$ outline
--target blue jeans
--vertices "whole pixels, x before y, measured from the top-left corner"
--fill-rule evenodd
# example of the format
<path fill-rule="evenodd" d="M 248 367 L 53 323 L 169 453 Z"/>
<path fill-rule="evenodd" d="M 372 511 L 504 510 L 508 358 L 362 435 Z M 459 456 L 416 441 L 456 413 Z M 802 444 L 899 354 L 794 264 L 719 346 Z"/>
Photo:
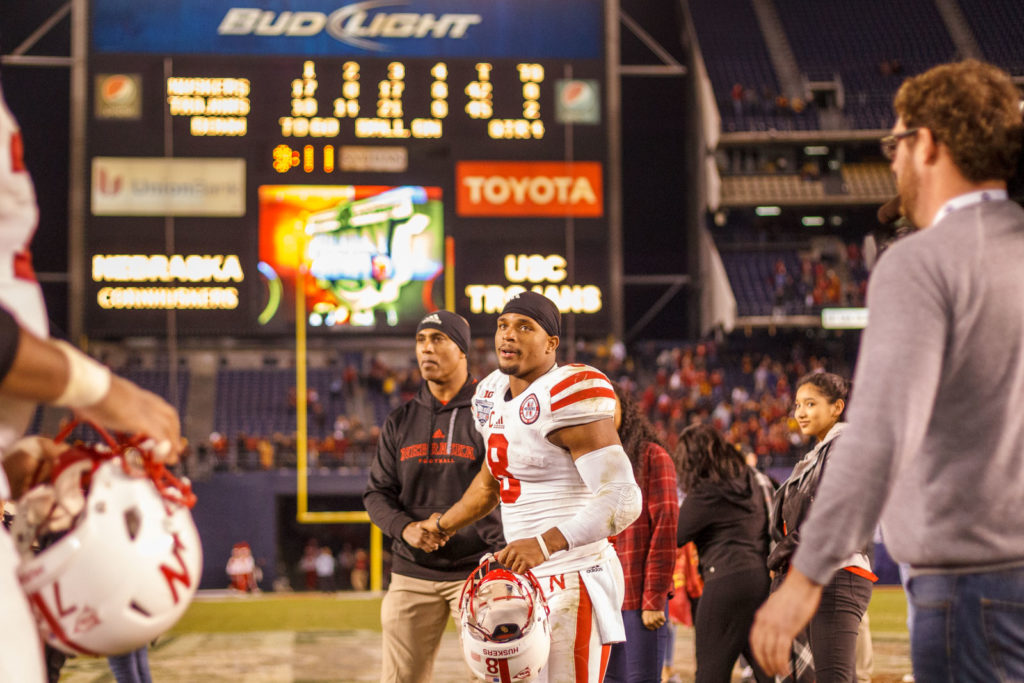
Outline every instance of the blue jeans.
<path fill-rule="evenodd" d="M 955 681 L 959 683 L 986 683 L 994 681 L 1024 681 L 1024 568 L 969 574 L 914 575 L 908 583 L 908 591 L 915 610 L 915 618 L 912 639 L 912 657 L 916 680 L 923 683 Z"/>
<path fill-rule="evenodd" d="M 109 667 L 118 683 L 152 683 L 148 662 L 147 645 L 139 649 L 120 656 L 111 656 L 107 658 Z"/>
<path fill-rule="evenodd" d="M 910 600 L 907 588 L 910 577 L 910 565 L 906 563 L 899 563 L 898 565 L 900 580 L 907 598 L 907 625 L 908 631 L 912 639 L 914 616 L 914 611 L 913 604 Z"/>
<path fill-rule="evenodd" d="M 612 644 L 604 682 L 609 683 L 660 683 L 663 664 L 669 636 L 667 623 L 656 630 L 648 630 L 642 623 L 641 610 L 625 610 L 622 612 L 627 642 Z"/>

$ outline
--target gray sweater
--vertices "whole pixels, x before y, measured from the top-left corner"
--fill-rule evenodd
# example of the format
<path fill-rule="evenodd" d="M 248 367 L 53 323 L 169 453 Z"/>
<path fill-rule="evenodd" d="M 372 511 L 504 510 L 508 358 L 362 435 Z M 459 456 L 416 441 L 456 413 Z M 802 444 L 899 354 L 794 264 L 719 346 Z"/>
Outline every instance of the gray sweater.
<path fill-rule="evenodd" d="M 869 540 L 881 516 L 886 544 L 895 559 L 910 563 L 915 570 L 967 571 L 1024 563 L 1024 210 L 1010 201 L 990 201 L 959 209 L 930 227 L 890 247 L 872 273 L 868 295 L 869 323 L 862 339 L 847 430 L 836 445 L 810 515 L 803 526 L 803 538 L 793 564 L 816 583 L 825 584 L 847 556 Z"/>

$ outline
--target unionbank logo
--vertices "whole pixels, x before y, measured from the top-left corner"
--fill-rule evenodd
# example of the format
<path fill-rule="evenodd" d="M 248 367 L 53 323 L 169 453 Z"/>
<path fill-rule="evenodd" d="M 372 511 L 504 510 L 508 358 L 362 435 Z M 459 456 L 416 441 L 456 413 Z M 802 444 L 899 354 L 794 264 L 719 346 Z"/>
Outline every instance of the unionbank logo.
<path fill-rule="evenodd" d="M 245 214 L 245 163 L 243 159 L 197 159 L 130 157 L 97 157 L 92 160 L 92 215 L 147 216 L 151 215 L 180 216 L 241 216 Z"/>
<path fill-rule="evenodd" d="M 378 9 L 386 7 L 400 7 L 408 4 L 391 0 L 370 0 L 341 7 L 330 14 L 314 11 L 276 11 L 253 8 L 232 8 L 227 11 L 218 28 L 219 35 L 244 35 L 310 37 L 325 31 L 338 41 L 367 50 L 382 51 L 388 49 L 385 45 L 370 39 L 378 38 L 423 39 L 465 38 L 470 28 L 482 22 L 481 14 L 457 13 L 443 13 L 389 12 Z"/>
<path fill-rule="evenodd" d="M 457 214 L 461 216 L 574 217 L 599 217 L 603 215 L 602 165 L 598 162 L 496 162 L 468 161 L 457 163 Z"/>
<path fill-rule="evenodd" d="M 124 185 L 124 178 L 101 167 L 98 172 L 98 176 L 96 180 L 97 191 L 101 194 L 109 196 L 120 193 Z"/>

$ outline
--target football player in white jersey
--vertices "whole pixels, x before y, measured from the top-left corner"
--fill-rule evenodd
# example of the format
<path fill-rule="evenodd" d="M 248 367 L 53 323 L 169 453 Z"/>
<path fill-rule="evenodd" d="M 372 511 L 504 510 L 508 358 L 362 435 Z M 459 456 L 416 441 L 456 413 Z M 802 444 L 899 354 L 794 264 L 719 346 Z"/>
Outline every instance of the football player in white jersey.
<path fill-rule="evenodd" d="M 611 643 L 625 640 L 620 610 L 624 593 L 621 565 L 608 539 L 627 527 L 641 512 L 641 493 L 614 426 L 615 393 L 608 379 L 596 369 L 581 364 L 556 365 L 561 316 L 551 299 L 527 290 L 509 299 L 498 319 L 495 340 L 499 368 L 479 383 L 473 401 L 473 415 L 487 447 L 486 463 L 459 502 L 433 520 L 439 533 L 448 536 L 500 505 L 507 545 L 496 558 L 514 572 L 534 571 L 550 607 L 552 641 L 548 662 L 539 680 L 551 683 L 566 681 L 602 681 Z"/>
<path fill-rule="evenodd" d="M 47 315 L 41 289 L 33 270 L 29 246 L 37 226 L 38 210 L 33 185 L 24 162 L 21 132 L 3 97 L 2 85 L 0 85 L 0 303 L 12 313 L 20 324 L 37 336 L 46 337 L 49 333 Z M 4 448 L 20 437 L 29 424 L 35 408 L 35 403 L 7 397 L 0 397 L 0 449 Z"/>
<path fill-rule="evenodd" d="M 54 456 L 57 450 L 17 440 L 28 426 L 38 401 L 75 408 L 81 416 L 111 429 L 146 434 L 169 444 L 166 455 L 174 461 L 183 448 L 178 412 L 159 397 L 110 372 L 100 364 L 66 343 L 49 340 L 47 316 L 42 293 L 34 274 L 28 248 L 37 225 L 38 211 L 33 185 L 24 163 L 21 132 L 5 101 L 0 86 L 0 303 L 5 309 L 0 314 L 0 443 L 0 502 L 16 499 L 33 478 L 40 479 L 39 456 Z M 35 622 L 15 573 L 19 557 L 7 532 L 0 529 L 0 600 L 5 614 L 0 623 L 0 680 L 39 683 L 46 680 L 42 646 Z"/>
<path fill-rule="evenodd" d="M 148 435 L 168 445 L 163 454 L 170 461 L 175 461 L 183 446 L 178 413 L 161 398 L 110 372 L 106 368 L 66 343 L 40 338 L 19 324 L 10 313 L 0 307 L 0 396 L 67 406 L 76 410 L 79 416 L 115 430 Z M 46 680 L 43 651 L 36 623 L 15 573 L 18 556 L 8 532 L 0 529 L 0 599 L 5 615 L 0 622 L 0 680 L 39 683 Z M 4 447 L 0 455 L 0 505 L 6 500 L 17 500 L 32 484 L 48 477 L 50 461 L 64 448 L 40 437 L 28 437 Z"/>

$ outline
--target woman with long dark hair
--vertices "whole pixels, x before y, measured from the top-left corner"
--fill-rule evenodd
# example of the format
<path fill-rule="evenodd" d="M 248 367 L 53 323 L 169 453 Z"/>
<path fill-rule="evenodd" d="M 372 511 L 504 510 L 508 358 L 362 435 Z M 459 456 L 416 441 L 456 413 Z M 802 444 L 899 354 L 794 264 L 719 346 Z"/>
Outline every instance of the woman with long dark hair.
<path fill-rule="evenodd" d="M 801 526 L 813 502 L 832 447 L 846 425 L 841 421 L 849 391 L 848 381 L 836 374 L 820 372 L 803 376 L 797 383 L 794 416 L 802 433 L 816 438 L 817 444 L 794 468 L 792 473 L 775 494 L 772 533 L 772 550 L 767 564 L 774 576 L 773 590 L 780 584 L 789 568 L 789 563 L 799 544 Z M 813 656 L 813 677 L 796 667 L 794 680 L 814 680 L 818 683 L 844 683 L 855 680 L 856 643 L 860 623 L 870 601 L 873 582 L 878 579 L 871 571 L 869 548 L 848 558 L 846 566 L 838 571 L 824 588 L 820 604 L 806 632 L 797 638 L 795 649 L 806 641 Z M 794 662 L 802 658 L 795 654 Z"/>
<path fill-rule="evenodd" d="M 669 639 L 666 611 L 676 556 L 675 538 L 678 515 L 677 488 L 674 463 L 660 442 L 654 429 L 628 391 L 613 382 L 617 399 L 616 425 L 623 447 L 631 462 L 635 476 L 644 497 L 641 515 L 613 541 L 623 569 L 626 590 L 621 611 L 628 641 L 613 645 L 605 678 L 606 683 L 660 683 L 663 662 Z"/>
<path fill-rule="evenodd" d="M 768 595 L 770 582 L 765 562 L 768 551 L 769 508 L 772 489 L 769 479 L 747 464 L 742 454 L 727 442 L 717 429 L 699 423 L 688 427 L 680 434 L 680 442 L 675 452 L 678 480 L 685 496 L 679 514 L 677 544 L 681 546 L 691 541 L 696 542 L 704 588 L 697 609 L 695 624 L 697 683 L 721 683 L 729 681 L 737 658 L 742 653 L 751 664 L 758 682 L 771 681 L 754 662 L 748 636 L 755 612 Z"/>

